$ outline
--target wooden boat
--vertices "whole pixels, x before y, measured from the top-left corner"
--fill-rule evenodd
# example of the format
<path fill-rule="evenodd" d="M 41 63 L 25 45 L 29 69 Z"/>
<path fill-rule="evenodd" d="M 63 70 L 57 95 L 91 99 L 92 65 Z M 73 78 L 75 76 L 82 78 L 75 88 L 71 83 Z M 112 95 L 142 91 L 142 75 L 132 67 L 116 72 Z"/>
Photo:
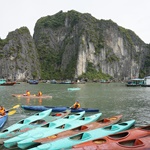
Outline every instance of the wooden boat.
<path fill-rule="evenodd" d="M 42 143 L 47 143 L 53 141 L 66 137 L 79 133 L 84 131 L 88 131 L 94 129 L 106 126 L 116 123 L 121 120 L 122 116 L 123 115 L 116 115 L 118 116 L 113 116 L 109 118 L 105 118 L 94 122 L 92 122 L 88 124 L 79 126 L 70 130 L 62 132 L 61 133 L 50 136 L 36 140 L 33 142 L 44 144 Z"/>
<path fill-rule="evenodd" d="M 52 96 L 48 95 L 46 95 L 38 96 L 34 94 L 34 95 L 27 96 L 23 94 L 12 94 L 13 97 L 22 98 L 43 98 L 41 99 L 46 98 L 52 98 Z"/>
<path fill-rule="evenodd" d="M 80 144 L 73 146 L 73 149 L 71 150 L 82 150 L 97 149 L 101 150 L 106 149 L 111 149 L 115 144 L 124 141 L 134 140 L 133 139 L 142 137 L 150 135 L 150 125 L 142 127 L 140 127 L 131 129 L 121 132 L 120 132 L 116 134 L 114 134 L 101 138 L 90 141 Z M 116 146 L 116 148 L 114 147 L 115 150 L 118 148 Z"/>
<path fill-rule="evenodd" d="M 68 91 L 76 91 L 82 89 L 80 88 L 76 87 L 78 88 L 68 88 Z"/>
<path fill-rule="evenodd" d="M 7 114 L 3 116 L 0 116 L 0 130 L 2 128 L 8 119 L 8 115 Z"/>
<path fill-rule="evenodd" d="M 39 146 L 29 149 L 32 150 L 37 150 L 42 149 L 46 150 L 59 149 L 65 149 L 70 148 L 75 145 L 82 143 L 99 138 L 112 134 L 125 130 L 126 130 L 135 124 L 135 120 L 129 120 L 131 121 L 124 122 L 117 124 L 112 125 L 101 128 L 99 128 L 84 132 L 71 136 L 54 141 L 53 141 L 49 143 L 43 144 Z"/>
<path fill-rule="evenodd" d="M 0 86 L 11 86 L 15 84 L 17 82 L 7 82 L 6 79 L 0 79 Z"/>
<path fill-rule="evenodd" d="M 42 111 L 50 109 L 52 109 L 53 112 L 59 112 L 63 111 L 67 109 L 70 109 L 69 107 L 61 106 L 34 106 L 22 105 L 21 107 L 27 110 Z M 71 108 L 71 113 L 72 112 L 79 112 L 83 111 L 88 112 L 99 112 L 99 109 L 95 108 L 83 108 L 75 109 Z"/>
<path fill-rule="evenodd" d="M 41 126 L 44 124 L 48 123 L 48 122 L 56 120 L 63 117 L 68 116 L 68 115 L 70 112 L 70 110 L 65 111 L 61 113 L 51 114 L 52 110 L 50 108 L 49 110 L 38 113 L 35 114 L 27 118 L 21 120 L 5 129 L 0 132 L 0 139 L 4 139 L 5 140 L 9 138 L 13 137 L 17 135 L 19 135 L 23 133 L 36 127 Z"/>
<path fill-rule="evenodd" d="M 27 131 L 27 132 L 10 139 L 9 139 L 5 141 L 4 142 L 4 146 L 8 148 L 17 144 L 17 142 L 27 139 L 25 140 L 29 140 L 24 144 L 24 143 L 20 146 L 25 147 L 29 147 L 27 146 L 32 145 L 32 141 L 31 138 L 36 139 L 40 138 L 45 135 L 48 135 L 49 132 L 53 132 L 54 130 L 54 128 L 58 127 L 56 126 L 61 126 L 66 123 L 74 121 L 81 118 L 85 113 L 86 112 L 81 112 L 74 114 L 66 116 L 66 117 L 56 120 L 52 122 L 48 122 L 48 123 L 40 127 L 38 127 L 33 130 Z"/>

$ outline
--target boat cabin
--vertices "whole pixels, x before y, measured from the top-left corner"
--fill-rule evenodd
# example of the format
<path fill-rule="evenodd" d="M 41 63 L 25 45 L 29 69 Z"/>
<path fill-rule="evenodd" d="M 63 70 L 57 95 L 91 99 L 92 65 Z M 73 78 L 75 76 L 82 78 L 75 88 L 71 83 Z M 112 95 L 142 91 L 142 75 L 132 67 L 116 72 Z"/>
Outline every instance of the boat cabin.
<path fill-rule="evenodd" d="M 131 79 L 131 80 L 127 82 L 126 86 L 139 86 L 144 85 L 144 79 L 138 78 L 134 78 L 136 79 Z"/>

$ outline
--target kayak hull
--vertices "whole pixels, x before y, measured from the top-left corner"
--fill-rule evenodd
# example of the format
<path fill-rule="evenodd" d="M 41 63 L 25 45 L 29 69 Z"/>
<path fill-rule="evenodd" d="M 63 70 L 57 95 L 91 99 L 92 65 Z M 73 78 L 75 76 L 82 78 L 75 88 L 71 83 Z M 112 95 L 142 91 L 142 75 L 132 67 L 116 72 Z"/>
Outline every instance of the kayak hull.
<path fill-rule="evenodd" d="M 72 146 L 86 142 L 92 140 L 106 136 L 112 134 L 125 130 L 129 129 L 130 127 L 134 125 L 135 121 L 136 120 L 132 120 L 125 122 L 108 126 L 101 128 L 96 129 L 79 133 L 72 136 L 70 136 L 66 138 L 60 139 L 49 143 L 43 144 L 39 146 L 29 149 L 32 150 L 39 150 L 43 149 L 47 150 L 60 149 L 65 149 L 72 148 Z"/>
<path fill-rule="evenodd" d="M 35 95 L 26 96 L 22 94 L 12 94 L 13 97 L 22 98 L 36 98 L 40 99 L 47 98 L 52 98 L 52 96 L 48 95 L 37 96 Z"/>
<path fill-rule="evenodd" d="M 7 114 L 4 116 L 0 116 L 0 130 L 2 128 L 7 121 L 8 119 L 8 115 Z"/>
<path fill-rule="evenodd" d="M 22 105 L 21 107 L 27 110 L 42 111 L 50 109 L 52 109 L 53 112 L 59 112 L 63 111 L 67 109 L 70 109 L 69 107 L 59 106 L 54 107 L 52 106 L 53 107 L 47 106 L 34 106 Z M 95 108 L 83 108 L 75 109 L 71 108 L 71 113 L 72 112 L 79 112 L 83 111 L 88 112 L 99 112 L 99 109 Z"/>
<path fill-rule="evenodd" d="M 119 146 L 119 142 L 127 141 L 132 140 L 136 138 L 136 139 L 141 137 L 150 136 L 150 125 L 147 126 L 141 127 L 131 129 L 121 132 L 114 134 L 98 139 L 92 140 L 93 141 L 84 142 L 84 143 L 73 146 L 73 149 L 71 150 L 82 150 L 97 149 L 101 150 L 106 149 L 110 149 L 114 148 L 115 150 L 119 148 L 120 149 L 122 148 L 117 146 L 118 144 Z M 133 147 L 131 148 L 130 146 L 130 149 L 134 148 Z M 128 145 L 128 141 L 126 144 Z M 150 144 L 149 147 L 150 149 Z M 141 149 L 143 149 L 142 147 Z M 131 142 L 130 143 L 131 145 Z"/>
<path fill-rule="evenodd" d="M 86 113 L 84 112 L 79 112 L 79 113 L 71 115 L 69 115 L 67 116 L 54 121 L 49 122 L 40 127 L 38 127 L 33 130 L 28 131 L 24 133 L 13 138 L 7 139 L 9 140 L 4 141 L 4 146 L 8 148 L 9 148 L 17 144 L 17 142 L 27 139 L 25 140 L 28 140 L 28 143 L 24 144 L 24 147 L 31 144 L 32 146 L 32 140 L 30 141 L 31 138 L 33 138 L 33 140 L 42 137 L 40 136 L 44 136 L 46 133 L 46 135 L 50 132 L 54 132 L 54 128 L 55 128 L 66 123 L 73 121 L 77 119 L 79 119 Z"/>
<path fill-rule="evenodd" d="M 122 117 L 122 115 L 117 115 L 119 116 L 113 116 L 109 118 L 106 118 L 93 122 L 83 125 L 77 127 L 70 130 L 65 131 L 58 134 L 57 134 L 43 138 L 36 140 L 33 142 L 44 144 L 42 143 L 47 143 L 53 141 L 63 138 L 79 133 L 86 131 L 87 131 L 98 128 L 110 125 L 116 123 L 120 121 Z"/>

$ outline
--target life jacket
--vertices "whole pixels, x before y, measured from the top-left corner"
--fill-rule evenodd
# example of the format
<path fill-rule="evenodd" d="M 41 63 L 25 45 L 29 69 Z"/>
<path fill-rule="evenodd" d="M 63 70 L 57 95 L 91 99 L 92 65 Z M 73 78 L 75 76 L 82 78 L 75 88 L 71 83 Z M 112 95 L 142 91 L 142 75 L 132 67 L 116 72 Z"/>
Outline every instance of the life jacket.
<path fill-rule="evenodd" d="M 1 110 L 0 108 L 0 115 L 3 116 L 5 115 L 5 108 L 3 106 Z"/>
<path fill-rule="evenodd" d="M 30 97 L 30 92 L 29 91 L 26 93 L 28 97 L 29 95 Z"/>
<path fill-rule="evenodd" d="M 80 104 L 76 102 L 77 103 L 75 103 L 73 108 L 77 109 L 80 108 Z"/>
<path fill-rule="evenodd" d="M 40 92 L 39 91 L 38 96 L 42 96 L 42 92 Z"/>

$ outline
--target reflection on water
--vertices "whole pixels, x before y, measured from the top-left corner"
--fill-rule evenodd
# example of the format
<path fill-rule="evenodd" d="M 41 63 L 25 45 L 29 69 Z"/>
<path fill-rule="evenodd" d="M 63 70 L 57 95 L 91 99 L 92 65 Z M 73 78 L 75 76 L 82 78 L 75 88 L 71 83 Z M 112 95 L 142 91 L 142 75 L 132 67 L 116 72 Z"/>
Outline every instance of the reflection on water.
<path fill-rule="evenodd" d="M 132 119 L 136 119 L 136 126 L 146 125 L 150 123 L 149 107 L 150 105 L 150 87 L 127 87 L 122 83 L 111 83 L 107 84 L 97 83 L 75 84 L 76 85 L 56 84 L 40 83 L 37 85 L 33 85 L 26 83 L 20 83 L 22 84 L 17 84 L 11 87 L 0 87 L 0 104 L 5 106 L 8 109 L 17 104 L 24 105 L 33 105 L 56 106 L 70 106 L 76 101 L 74 100 L 79 100 L 81 104 L 81 107 L 98 108 L 103 113 L 102 117 L 111 117 L 112 115 L 123 114 L 123 118 L 122 121 L 126 121 Z M 27 90 L 31 91 L 31 94 L 34 94 L 41 90 L 43 94 L 54 96 L 52 99 L 38 99 L 34 98 L 32 99 L 20 98 L 12 97 L 11 94 L 22 94 Z M 30 115 L 36 112 L 24 110 L 20 108 L 18 112 L 14 115 L 10 116 L 8 121 L 5 126 L 6 127 L 15 122 Z M 82 89 L 78 91 L 68 91 L 67 89 L 72 87 L 79 87 Z M 89 114 L 91 113 L 87 113 L 87 115 Z"/>

